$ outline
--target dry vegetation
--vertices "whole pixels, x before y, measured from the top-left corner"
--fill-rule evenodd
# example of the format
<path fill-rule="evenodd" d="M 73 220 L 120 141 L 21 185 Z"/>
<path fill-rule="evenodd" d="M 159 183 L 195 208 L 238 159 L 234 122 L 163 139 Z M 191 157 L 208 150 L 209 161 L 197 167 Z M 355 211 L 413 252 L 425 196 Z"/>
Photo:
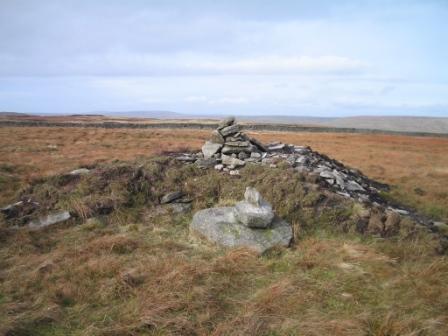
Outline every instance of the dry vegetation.
<path fill-rule="evenodd" d="M 434 237 L 411 226 L 402 226 L 400 236 L 382 239 L 356 233 L 356 211 L 350 202 L 329 199 L 322 204 L 322 194 L 286 167 L 275 170 L 261 167 L 246 167 L 237 183 L 231 176 L 179 164 L 165 158 L 153 158 L 130 163 L 115 162 L 96 166 L 93 173 L 79 178 L 58 176 L 36 180 L 23 192 L 44 207 L 61 207 L 79 215 L 67 223 L 41 232 L 9 232 L 3 229 L 0 252 L 0 331 L 7 335 L 329 335 L 445 335 L 448 329 L 446 280 L 448 276 L 448 260 L 434 253 Z M 157 205 L 157 201 L 166 191 L 176 190 L 179 186 L 194 199 L 194 210 L 215 205 L 233 203 L 240 198 L 246 185 L 254 185 L 273 205 L 279 215 L 294 225 L 296 239 L 291 249 L 277 249 L 261 257 L 243 249 L 225 251 L 191 240 L 187 229 L 192 215 L 177 215 Z"/>
<path fill-rule="evenodd" d="M 146 159 L 169 150 L 198 149 L 209 131 L 163 130 L 128 130 L 33 128 L 0 128 L 0 182 L 2 202 L 11 201 L 19 188 L 36 197 L 43 204 L 68 208 L 79 216 L 65 224 L 39 232 L 9 232 L 0 230 L 0 335 L 196 335 L 266 335 L 440 336 L 448 334 L 448 259 L 434 253 L 434 239 L 424 231 L 404 228 L 398 237 L 384 239 L 355 233 L 350 224 L 354 214 L 350 204 L 317 215 L 308 211 L 320 197 L 314 190 L 303 192 L 304 181 L 294 180 L 287 169 L 245 168 L 237 184 L 232 177 L 212 171 L 205 172 L 189 166 L 171 166 L 166 159 Z M 392 194 L 426 209 L 431 205 L 445 209 L 448 197 L 436 197 L 447 181 L 448 140 L 375 135 L 293 134 L 264 133 L 255 135 L 264 141 L 277 140 L 308 145 L 362 170 L 372 177 L 394 184 L 396 188 Z M 164 193 L 181 187 L 194 198 L 194 210 L 219 204 L 230 204 L 240 199 L 246 184 L 255 185 L 272 204 L 279 214 L 294 225 L 296 238 L 292 248 L 275 250 L 261 257 L 243 249 L 225 251 L 190 240 L 188 232 L 191 215 L 178 215 L 157 206 L 155 201 Z M 82 166 L 96 167 L 94 175 L 71 180 L 52 175 Z M 111 204 L 114 210 L 107 215 L 100 215 L 98 206 Z M 136 163 L 121 163 L 116 160 L 132 161 Z M 446 216 L 443 211 L 434 215 Z M 419 187 L 425 192 L 414 192 Z"/>
<path fill-rule="evenodd" d="M 0 188 L 9 190 L 0 195 L 0 203 L 10 201 L 18 185 L 24 181 L 28 182 L 34 177 L 45 176 L 69 170 L 79 166 L 118 159 L 123 160 L 131 160 L 140 156 L 148 156 L 166 151 L 188 150 L 199 149 L 203 142 L 209 136 L 209 131 L 189 130 L 155 130 L 118 129 L 41 128 L 0 128 Z M 436 219 L 448 221 L 448 138 L 415 137 L 386 135 L 311 133 L 284 133 L 267 132 L 253 134 L 264 141 L 282 140 L 289 143 L 310 145 L 314 149 L 326 154 L 362 171 L 370 177 L 391 184 L 393 188 L 389 196 L 415 208 Z"/>

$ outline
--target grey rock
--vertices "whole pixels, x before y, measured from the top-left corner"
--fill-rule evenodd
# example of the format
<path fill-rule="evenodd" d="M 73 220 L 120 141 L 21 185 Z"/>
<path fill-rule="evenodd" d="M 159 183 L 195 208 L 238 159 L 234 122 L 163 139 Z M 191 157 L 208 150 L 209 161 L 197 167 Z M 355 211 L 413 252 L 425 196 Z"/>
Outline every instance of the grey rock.
<path fill-rule="evenodd" d="M 206 141 L 204 145 L 202 147 L 202 153 L 204 154 L 204 158 L 206 159 L 210 158 L 215 154 L 222 148 L 222 144 L 219 144 L 208 141 Z"/>
<path fill-rule="evenodd" d="M 252 229 L 237 222 L 234 213 L 234 208 L 230 207 L 223 207 L 221 208 L 214 208 L 202 210 L 195 214 L 190 225 L 190 232 L 194 235 L 204 238 L 212 242 L 227 248 L 245 247 L 255 251 L 261 254 L 275 246 L 289 246 L 292 238 L 292 228 L 288 223 L 275 217 L 270 228 L 266 229 Z"/>
<path fill-rule="evenodd" d="M 214 130 L 211 135 L 211 142 L 219 144 L 224 144 L 225 140 L 224 138 L 218 130 Z"/>
<path fill-rule="evenodd" d="M 335 177 L 333 173 L 329 171 L 323 171 L 318 174 L 322 177 L 326 179 L 334 179 Z"/>
<path fill-rule="evenodd" d="M 77 169 L 70 172 L 69 175 L 73 175 L 76 176 L 88 174 L 90 171 L 89 169 L 85 168 L 79 168 L 81 169 Z"/>
<path fill-rule="evenodd" d="M 250 143 L 246 141 L 226 141 L 226 143 L 224 143 L 228 146 L 237 147 L 249 147 L 250 145 Z"/>
<path fill-rule="evenodd" d="M 241 152 L 238 154 L 238 157 L 240 160 L 244 160 L 248 158 L 249 158 L 249 154 L 248 154 L 245 152 Z"/>
<path fill-rule="evenodd" d="M 251 148 L 250 146 L 246 147 L 232 146 L 228 146 L 227 144 L 222 148 L 221 152 L 224 154 L 237 154 L 241 152 L 245 152 L 249 153 L 251 152 Z"/>
<path fill-rule="evenodd" d="M 186 213 L 192 210 L 192 204 L 190 203 L 170 203 L 172 204 L 168 204 L 169 208 L 175 213 L 181 214 L 182 213 Z"/>
<path fill-rule="evenodd" d="M 267 146 L 264 146 L 261 142 L 254 138 L 251 138 L 249 139 L 251 143 L 255 145 L 259 150 L 263 152 L 267 152 L 268 151 L 266 147 Z"/>
<path fill-rule="evenodd" d="M 67 211 L 59 211 L 47 215 L 47 216 L 39 218 L 35 220 L 29 222 L 27 226 L 30 230 L 38 230 L 70 219 L 71 217 L 70 213 Z"/>
<path fill-rule="evenodd" d="M 219 171 L 223 170 L 224 166 L 223 164 L 218 164 L 214 166 L 214 169 Z"/>
<path fill-rule="evenodd" d="M 241 223 L 249 227 L 254 228 L 268 228 L 271 224 L 274 217 L 274 213 L 272 209 L 271 205 L 262 199 L 260 194 L 256 190 L 251 188 L 250 192 L 246 189 L 245 197 L 246 201 L 239 202 L 236 204 L 234 209 L 235 213 L 235 218 Z"/>
<path fill-rule="evenodd" d="M 215 158 L 211 158 L 207 159 L 199 158 L 201 159 L 197 159 L 195 163 L 196 164 L 198 168 L 205 169 L 213 167 L 217 164 L 217 160 Z"/>
<path fill-rule="evenodd" d="M 180 155 L 182 156 L 178 156 L 177 155 L 176 160 L 184 162 L 194 162 L 198 159 L 197 158 L 191 155 Z"/>
<path fill-rule="evenodd" d="M 219 129 L 220 129 L 233 125 L 235 121 L 235 117 L 231 116 L 224 119 L 219 123 L 218 128 Z"/>
<path fill-rule="evenodd" d="M 351 191 L 365 191 L 365 189 L 360 185 L 357 182 L 353 181 L 347 181 L 346 186 L 345 184 L 345 189 Z"/>
<path fill-rule="evenodd" d="M 225 137 L 236 133 L 240 131 L 240 126 L 236 124 L 232 125 L 225 127 L 220 130 L 220 133 Z"/>
<path fill-rule="evenodd" d="M 239 170 L 230 170 L 229 173 L 230 175 L 235 176 L 239 176 L 240 174 Z"/>
<path fill-rule="evenodd" d="M 277 151 L 281 151 L 287 147 L 285 146 L 287 145 L 279 143 L 281 144 L 272 145 L 268 146 L 268 151 L 273 152 Z"/>
<path fill-rule="evenodd" d="M 184 193 L 180 191 L 174 191 L 176 192 L 171 192 L 167 194 L 166 194 L 161 198 L 160 203 L 163 204 L 170 203 L 175 201 L 178 199 L 179 199 L 184 196 Z"/>
<path fill-rule="evenodd" d="M 223 154 L 221 158 L 222 159 L 222 163 L 226 165 L 232 165 L 236 167 L 237 166 L 243 166 L 245 165 L 245 161 L 226 155 Z"/>
<path fill-rule="evenodd" d="M 261 159 L 262 155 L 261 153 L 257 152 L 252 152 L 250 155 L 251 158 L 260 159 Z"/>

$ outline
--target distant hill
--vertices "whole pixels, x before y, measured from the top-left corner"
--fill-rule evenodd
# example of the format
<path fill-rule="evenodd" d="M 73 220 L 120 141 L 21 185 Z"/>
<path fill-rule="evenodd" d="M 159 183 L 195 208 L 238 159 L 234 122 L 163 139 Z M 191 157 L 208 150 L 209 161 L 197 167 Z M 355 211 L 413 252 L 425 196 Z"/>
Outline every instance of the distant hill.
<path fill-rule="evenodd" d="M 29 114 L 16 112 L 0 112 L 0 117 L 26 117 L 30 116 Z"/>
<path fill-rule="evenodd" d="M 404 116 L 360 116 L 356 117 L 337 118 L 329 121 L 323 121 L 318 124 L 330 127 L 354 128 L 361 129 L 371 129 L 391 131 L 412 132 L 444 133 L 448 133 L 448 118 L 438 117 L 426 117 Z"/>

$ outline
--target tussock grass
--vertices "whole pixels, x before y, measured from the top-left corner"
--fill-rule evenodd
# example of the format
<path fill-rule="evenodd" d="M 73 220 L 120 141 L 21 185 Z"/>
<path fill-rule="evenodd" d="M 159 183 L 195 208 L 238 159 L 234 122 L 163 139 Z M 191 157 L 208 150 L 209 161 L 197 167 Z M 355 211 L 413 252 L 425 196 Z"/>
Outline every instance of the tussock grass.
<path fill-rule="evenodd" d="M 323 192 L 312 183 L 299 178 L 287 169 L 269 169 L 251 165 L 241 171 L 241 178 L 235 178 L 211 170 L 203 171 L 162 157 L 134 162 L 118 162 L 96 165 L 91 173 L 76 179 L 67 179 L 56 176 L 35 181 L 22 192 L 47 207 L 67 208 L 77 216 L 72 222 L 39 232 L 6 231 L 0 244 L 0 334 L 11 335 L 312 335 L 408 336 L 446 335 L 448 331 L 447 302 L 448 259 L 435 254 L 433 237 L 409 224 L 396 236 L 386 239 L 360 234 L 356 231 L 356 208 L 349 202 Z M 247 185 L 255 186 L 272 204 L 278 215 L 294 224 L 295 240 L 291 248 L 277 248 L 262 256 L 243 249 L 225 250 L 190 239 L 188 229 L 192 214 L 174 214 L 157 203 L 164 193 L 180 189 L 193 199 L 194 211 L 210 206 L 229 205 L 241 199 Z"/>

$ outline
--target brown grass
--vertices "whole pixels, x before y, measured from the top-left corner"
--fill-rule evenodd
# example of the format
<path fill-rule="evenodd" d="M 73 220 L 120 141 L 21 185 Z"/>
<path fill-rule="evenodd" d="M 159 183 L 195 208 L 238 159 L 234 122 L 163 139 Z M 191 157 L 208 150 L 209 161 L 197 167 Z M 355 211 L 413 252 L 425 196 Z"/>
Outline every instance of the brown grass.
<path fill-rule="evenodd" d="M 278 140 L 290 143 L 308 145 L 317 150 L 361 170 L 370 177 L 390 184 L 394 187 L 390 196 L 418 209 L 423 212 L 437 219 L 448 220 L 448 139 L 442 138 L 385 135 L 314 133 L 292 133 L 259 132 L 251 134 L 265 142 Z M 131 129 L 122 130 L 94 128 L 90 129 L 70 128 L 14 128 L 2 127 L 0 131 L 0 184 L 2 177 L 12 183 L 8 177 L 12 176 L 16 179 L 12 188 L 18 189 L 17 179 L 28 182 L 34 177 L 50 175 L 97 162 L 120 160 L 131 160 L 141 156 L 149 156 L 167 151 L 190 150 L 198 150 L 209 135 L 209 131 L 175 129 L 176 130 L 156 129 L 147 130 Z M 1 194 L 0 202 L 11 201 L 15 192 Z M 2 165 L 12 168 L 6 172 L 1 169 Z"/>

